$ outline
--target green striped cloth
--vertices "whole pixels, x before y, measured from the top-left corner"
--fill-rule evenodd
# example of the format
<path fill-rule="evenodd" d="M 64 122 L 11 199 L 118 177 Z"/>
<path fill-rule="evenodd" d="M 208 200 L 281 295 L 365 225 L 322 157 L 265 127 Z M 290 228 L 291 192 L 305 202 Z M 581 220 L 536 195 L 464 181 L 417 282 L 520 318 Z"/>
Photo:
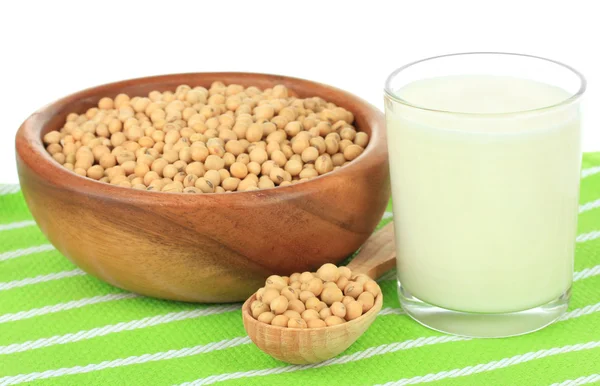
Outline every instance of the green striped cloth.
<path fill-rule="evenodd" d="M 572 303 L 569 311 L 555 324 L 539 332 L 509 339 L 475 340 L 444 335 L 420 326 L 403 314 L 397 299 L 394 272 L 387 273 L 380 282 L 384 293 L 384 306 L 379 316 L 364 336 L 337 358 L 315 365 L 288 365 L 263 354 L 246 336 L 241 319 L 240 304 L 208 305 L 187 304 L 146 298 L 120 290 L 87 275 L 63 257 L 50 245 L 32 220 L 17 186 L 0 186 L 0 385 L 25 384 L 104 385 L 312 385 L 358 385 L 431 383 L 439 385 L 576 385 L 600 382 L 600 153 L 585 154 L 583 164 L 579 229 Z M 381 224 L 391 220 L 389 207 Z"/>

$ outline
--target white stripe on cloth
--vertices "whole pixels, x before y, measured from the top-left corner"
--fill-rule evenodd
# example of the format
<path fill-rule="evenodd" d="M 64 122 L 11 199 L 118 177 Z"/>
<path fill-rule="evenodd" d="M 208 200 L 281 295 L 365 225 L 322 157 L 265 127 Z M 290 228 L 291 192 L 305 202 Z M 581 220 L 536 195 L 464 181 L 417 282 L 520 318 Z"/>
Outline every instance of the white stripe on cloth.
<path fill-rule="evenodd" d="M 0 385 L 11 385 L 68 375 L 87 373 L 105 369 L 157 361 L 191 356 L 234 347 L 251 343 L 250 338 L 246 336 L 235 338 L 177 350 L 172 350 L 150 354 L 146 354 L 139 356 L 132 356 L 99 363 L 60 369 L 10 376 L 0 378 Z"/>
<path fill-rule="evenodd" d="M 353 362 L 388 353 L 442 343 L 471 340 L 469 338 L 443 335 L 434 337 L 422 337 L 411 340 L 372 347 L 365 350 L 331 359 L 320 363 L 307 365 L 296 365 L 216 375 L 183 384 L 181 385 L 201 385 L 214 383 L 232 379 L 278 374 Z M 104 369 L 162 360 L 184 357 L 251 343 L 249 337 L 239 337 L 203 345 L 187 348 L 112 360 L 100 363 L 45 371 L 41 373 L 24 374 L 0 378 L 0 384 L 16 384 L 41 379 L 90 372 Z M 580 317 L 600 310 L 600 303 L 574 310 L 564 315 L 559 321 Z M 390 310 L 384 314 L 400 312 L 402 310 L 387 308 L 381 311 Z M 151 318 L 147 318 L 139 321 L 124 322 L 131 326 L 137 323 Z M 223 307 L 220 312 L 228 312 L 222 309 L 228 307 L 234 308 L 240 305 L 232 305 L 230 306 L 216 306 Z M 68 339 L 79 334 L 86 335 L 88 331 L 70 335 Z M 54 344 L 61 344 L 56 342 L 62 337 L 52 337 Z M 115 328 L 112 326 L 106 326 L 97 330 Z M 30 344 L 30 342 L 26 342 L 19 345 Z M 18 347 L 15 345 L 1 347 L 13 347 Z M 32 345 L 41 340 L 31 342 Z"/>
<path fill-rule="evenodd" d="M 59 335 L 21 343 L 17 343 L 5 346 L 0 346 L 0 355 L 26 351 L 35 349 L 85 340 L 114 333 L 133 330 L 189 319 L 235 311 L 241 309 L 240 305 L 235 304 L 224 306 L 211 306 L 204 309 L 176 312 L 110 325 L 63 335 Z M 561 316 L 557 321 L 563 321 L 594 313 L 600 311 L 600 303 L 591 305 L 570 311 Z M 377 316 L 396 315 L 403 315 L 406 313 L 400 308 L 388 308 L 381 309 Z"/>
<path fill-rule="evenodd" d="M 0 196 L 5 195 L 12 194 L 16 193 L 20 191 L 20 185 L 0 185 Z"/>
<path fill-rule="evenodd" d="M 578 235 L 576 239 L 576 242 L 581 243 L 588 241 L 594 240 L 598 238 L 600 238 L 600 230 L 596 230 L 591 232 Z"/>
<path fill-rule="evenodd" d="M 213 306 L 203 309 L 174 312 L 166 314 L 104 326 L 88 330 L 83 330 L 76 333 L 70 333 L 62 335 L 57 335 L 47 338 L 42 338 L 35 340 L 12 344 L 5 346 L 0 346 L 0 355 L 3 355 L 32 350 L 35 349 L 85 340 L 120 332 L 134 330 L 163 324 L 206 316 L 220 314 L 240 310 L 242 305 L 236 304 L 223 306 Z M 396 315 L 403 315 L 404 311 L 399 308 L 383 308 L 377 316 Z"/>
<path fill-rule="evenodd" d="M 86 273 L 79 269 L 73 269 L 75 270 L 66 271 L 19 280 L 8 282 L 0 282 L 0 291 L 48 281 L 70 277 L 86 275 Z M 600 265 L 599 265 L 574 273 L 573 280 L 576 281 L 595 276 L 600 275 Z M 70 304 L 80 302 L 90 301 L 90 304 L 94 304 L 98 298 L 103 298 L 102 296 L 98 296 L 55 305 L 47 306 L 36 310 L 56 309 L 60 311 L 63 307 L 67 307 L 64 309 L 71 309 Z M 384 275 L 380 280 L 385 280 L 385 276 L 390 276 L 391 279 L 395 279 L 395 272 L 392 270 Z M 31 313 L 31 311 L 23 311 L 12 315 L 21 315 L 30 313 L 33 317 L 38 315 L 35 313 Z M 385 309 L 381 311 L 386 316 L 386 312 L 397 313 L 402 311 L 387 311 Z M 0 324 L 6 316 L 7 315 L 0 315 Z M 106 295 L 110 297 L 114 295 Z M 42 312 L 42 314 L 47 312 Z"/>
<path fill-rule="evenodd" d="M 573 380 L 567 380 L 559 383 L 555 383 L 549 386 L 575 386 L 588 384 L 598 382 L 600 382 L 600 374 L 591 374 L 593 375 L 583 376 Z"/>
<path fill-rule="evenodd" d="M 407 349 L 431 344 L 446 343 L 444 340 L 421 344 L 426 339 L 449 337 L 447 336 L 440 337 L 418 338 L 414 340 L 398 343 L 388 344 L 372 348 L 349 355 L 336 358 L 316 364 L 308 365 L 296 365 L 276 368 L 272 368 L 242 372 L 221 374 L 200 379 L 180 385 L 180 386 L 205 385 L 224 381 L 234 379 L 258 376 L 263 376 L 291 372 L 320 367 L 357 361 L 377 355 L 381 355 L 403 349 Z M 594 313 L 600 311 L 600 303 L 588 306 L 565 313 L 558 321 L 563 321 Z M 388 308 L 381 311 L 379 315 L 383 314 L 384 310 L 389 310 L 388 314 L 397 312 L 401 313 L 402 309 L 394 309 Z M 455 337 L 459 341 L 466 340 L 470 340 L 469 338 Z M 397 348 L 407 343 L 408 347 Z"/>
<path fill-rule="evenodd" d="M 14 258 L 42 252 L 53 250 L 56 249 L 50 244 L 43 244 L 41 245 L 10 251 L 0 253 L 0 262 Z"/>
<path fill-rule="evenodd" d="M 0 355 L 32 350 L 40 348 L 69 343 L 90 339 L 124 331 L 130 331 L 163 324 L 206 316 L 220 314 L 238 310 L 242 307 L 240 305 L 234 304 L 235 305 L 215 306 L 209 306 L 208 308 L 175 312 L 114 324 L 68 334 L 60 335 L 19 343 L 12 344 L 5 346 L 0 346 Z"/>
<path fill-rule="evenodd" d="M 517 355 L 486 363 L 474 365 L 436 373 L 432 373 L 422 376 L 401 379 L 396 381 L 386 383 L 379 386 L 398 386 L 409 385 L 432 382 L 450 378 L 464 377 L 469 375 L 491 371 L 551 356 L 592 349 L 600 347 L 600 341 L 589 342 L 540 350 Z"/>
<path fill-rule="evenodd" d="M 382 219 L 386 219 L 391 218 L 393 217 L 393 213 L 391 212 L 384 212 L 383 217 L 382 215 Z"/>
<path fill-rule="evenodd" d="M 31 220 L 27 220 L 25 221 L 15 222 L 7 224 L 0 224 L 0 231 L 4 231 L 22 228 L 32 226 L 36 224 L 35 221 Z"/>
<path fill-rule="evenodd" d="M 574 272 L 573 279 L 573 281 L 576 281 L 584 279 L 590 277 L 600 275 L 600 265 L 596 265 L 596 266 L 589 268 L 587 268 L 577 272 Z"/>
<path fill-rule="evenodd" d="M 450 342 L 471 340 L 469 338 L 443 335 L 445 336 L 427 337 L 423 337 L 412 340 L 373 347 L 355 353 L 334 358 L 316 364 L 298 365 L 291 365 L 281 367 L 215 375 L 182 384 L 179 386 L 190 386 L 205 385 L 235 379 L 286 373 L 353 362 L 388 353 L 420 347 Z"/>
<path fill-rule="evenodd" d="M 74 270 L 64 271 L 28 278 L 6 282 L 0 282 L 0 291 L 26 286 L 28 285 L 51 281 L 70 277 L 86 275 L 86 273 L 79 269 L 72 269 Z"/>
<path fill-rule="evenodd" d="M 119 300 L 135 298 L 141 296 L 133 293 L 123 293 L 119 294 L 111 294 L 92 297 L 84 298 L 63 303 L 56 304 L 14 313 L 0 315 L 0 324 L 2 323 L 16 321 L 53 313 L 83 307 L 89 305 Z"/>
<path fill-rule="evenodd" d="M 581 173 L 581 178 L 585 178 L 587 177 L 595 174 L 600 173 L 600 166 L 594 166 L 596 167 L 587 168 L 582 170 Z"/>
<path fill-rule="evenodd" d="M 579 206 L 579 212 L 580 214 L 593 209 L 600 207 L 600 199 L 593 201 L 583 204 Z"/>
<path fill-rule="evenodd" d="M 569 311 L 565 313 L 556 320 L 558 321 L 563 321 L 572 319 L 591 314 L 600 311 L 600 303 L 595 303 L 597 304 L 590 305 L 580 308 Z"/>

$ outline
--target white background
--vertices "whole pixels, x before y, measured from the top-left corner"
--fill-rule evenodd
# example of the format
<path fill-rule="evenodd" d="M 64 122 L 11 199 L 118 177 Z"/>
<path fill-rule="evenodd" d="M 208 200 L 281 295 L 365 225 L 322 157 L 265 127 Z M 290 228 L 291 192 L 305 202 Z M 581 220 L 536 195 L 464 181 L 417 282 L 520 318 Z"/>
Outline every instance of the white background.
<path fill-rule="evenodd" d="M 214 0 L 210 1 L 110 2 L 71 2 L 50 1 L 37 3 L 20 1 L 1 2 L 0 15 L 0 183 L 18 182 L 14 158 L 14 136 L 21 122 L 36 109 L 58 98 L 87 87 L 128 78 L 167 73 L 213 71 L 246 71 L 284 74 L 324 82 L 355 93 L 382 109 L 382 89 L 385 78 L 394 69 L 408 62 L 441 54 L 470 51 L 507 51 L 543 56 L 567 63 L 582 72 L 588 79 L 588 89 L 584 102 L 584 151 L 600 150 L 600 23 L 595 1 L 420 1 L 252 1 Z"/>

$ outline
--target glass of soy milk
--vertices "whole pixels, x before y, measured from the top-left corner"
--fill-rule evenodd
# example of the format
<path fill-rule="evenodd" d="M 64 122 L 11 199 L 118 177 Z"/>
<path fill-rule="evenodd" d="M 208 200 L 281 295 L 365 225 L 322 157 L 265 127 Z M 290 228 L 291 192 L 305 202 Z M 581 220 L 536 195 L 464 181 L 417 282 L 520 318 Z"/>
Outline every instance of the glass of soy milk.
<path fill-rule="evenodd" d="M 385 101 L 396 242 L 399 299 L 406 312 L 419 323 L 439 331 L 473 337 L 499 337 L 523 334 L 542 328 L 560 317 L 567 309 L 572 281 L 578 207 L 580 160 L 580 99 L 585 90 L 585 80 L 575 69 L 557 62 L 533 56 L 501 53 L 464 53 L 425 59 L 399 68 L 390 75 L 385 86 Z"/>

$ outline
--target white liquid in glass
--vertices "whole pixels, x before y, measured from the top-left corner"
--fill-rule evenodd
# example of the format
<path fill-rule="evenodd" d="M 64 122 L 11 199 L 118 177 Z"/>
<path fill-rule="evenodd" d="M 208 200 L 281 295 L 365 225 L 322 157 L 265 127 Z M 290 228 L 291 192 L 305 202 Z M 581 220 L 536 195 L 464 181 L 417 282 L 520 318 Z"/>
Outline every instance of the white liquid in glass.
<path fill-rule="evenodd" d="M 402 286 L 417 298 L 442 308 L 468 312 L 500 313 L 530 309 L 556 299 L 571 286 L 578 204 L 579 154 L 579 115 L 577 106 L 568 104 L 551 109 L 542 108 L 562 103 L 571 95 L 554 86 L 518 78 L 482 75 L 466 75 L 425 79 L 409 84 L 394 94 L 414 106 L 459 113 L 441 113 L 399 104 L 387 104 L 388 137 L 398 260 L 398 275 Z"/>

